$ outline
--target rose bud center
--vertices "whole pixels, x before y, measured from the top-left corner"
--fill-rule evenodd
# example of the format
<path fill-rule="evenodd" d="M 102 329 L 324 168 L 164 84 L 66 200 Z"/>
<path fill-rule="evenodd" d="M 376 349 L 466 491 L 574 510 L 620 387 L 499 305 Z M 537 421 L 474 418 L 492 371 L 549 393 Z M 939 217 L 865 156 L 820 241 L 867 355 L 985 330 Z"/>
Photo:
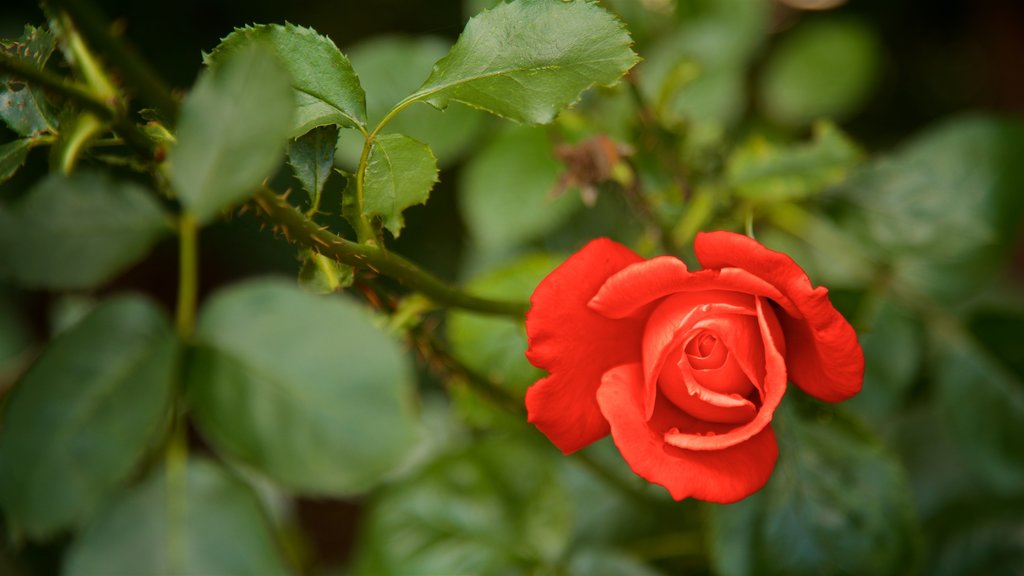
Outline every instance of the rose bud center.
<path fill-rule="evenodd" d="M 668 400 L 692 416 L 708 422 L 721 423 L 742 423 L 751 420 L 756 414 L 757 408 L 751 400 L 755 387 L 727 345 L 725 338 L 713 329 L 696 328 L 685 336 L 679 349 L 670 355 L 659 376 L 659 388 Z M 729 329 L 737 322 L 754 321 L 750 318 L 735 317 L 722 325 L 722 329 Z M 734 337 L 732 345 L 739 345 Z"/>

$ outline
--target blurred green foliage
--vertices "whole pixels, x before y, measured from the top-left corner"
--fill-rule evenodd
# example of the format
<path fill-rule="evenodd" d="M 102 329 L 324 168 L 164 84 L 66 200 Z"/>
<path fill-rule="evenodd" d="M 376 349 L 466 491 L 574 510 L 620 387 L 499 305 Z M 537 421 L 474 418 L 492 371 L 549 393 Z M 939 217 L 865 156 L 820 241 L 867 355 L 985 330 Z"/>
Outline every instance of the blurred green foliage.
<path fill-rule="evenodd" d="M 141 161 L 91 113 L 7 73 L 0 78 L 0 360 L 0 570 L 16 574 L 636 574 L 1017 574 L 1024 563 L 1024 355 L 1021 255 L 1024 127 L 1018 114 L 960 113 L 994 102 L 984 78 L 1008 55 L 980 59 L 934 36 L 961 31 L 969 13 L 987 17 L 1021 11 L 996 3 L 851 3 L 826 12 L 802 11 L 781 2 L 690 0 L 389 2 L 376 11 L 312 5 L 186 3 L 172 7 L 100 3 L 111 16 L 127 16 L 126 36 L 175 86 L 188 87 L 177 128 L 129 99 L 147 135 L 176 143 L 165 173 Z M 526 423 L 520 398 L 539 373 L 525 361 L 522 319 L 440 309 L 372 269 L 335 262 L 312 240 L 292 251 L 296 231 L 270 221 L 283 249 L 275 252 L 249 216 L 221 218 L 264 186 L 295 189 L 296 207 L 343 238 L 377 241 L 461 280 L 471 294 L 523 302 L 543 276 L 590 238 L 607 235 L 647 255 L 673 253 L 686 259 L 697 230 L 748 228 L 767 246 L 791 254 L 858 329 L 866 358 L 864 392 L 841 406 L 824 405 L 792 389 L 778 413 L 780 462 L 764 490 L 730 507 L 679 502 L 635 478 L 607 439 L 564 458 Z M 86 84 L 87 72 L 59 30 L 35 26 L 54 14 L 16 6 L 1 18 L 4 54 Z M 176 336 L 164 312 L 174 307 L 178 253 L 163 240 L 173 231 L 175 197 L 203 223 L 196 333 Z M 317 525 L 301 512 L 341 500 L 351 512 Z M 455 44 L 466 18 L 489 11 Z M 285 273 L 300 281 L 249 277 Z M 534 125 L 506 123 L 486 111 Z M 388 118 L 371 144 L 365 137 Z"/>

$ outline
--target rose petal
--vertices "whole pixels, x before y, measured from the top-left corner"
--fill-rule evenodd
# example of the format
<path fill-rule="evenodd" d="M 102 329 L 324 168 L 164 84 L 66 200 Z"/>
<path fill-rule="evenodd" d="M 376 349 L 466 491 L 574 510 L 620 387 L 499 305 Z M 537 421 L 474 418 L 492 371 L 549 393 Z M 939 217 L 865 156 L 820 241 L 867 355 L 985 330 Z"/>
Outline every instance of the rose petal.
<path fill-rule="evenodd" d="M 727 292 L 707 291 L 703 292 L 676 294 L 658 303 L 647 321 L 643 336 L 642 345 L 643 353 L 642 358 L 645 376 L 645 413 L 649 416 L 653 412 L 657 386 L 657 377 L 669 356 L 680 346 L 687 335 L 688 330 L 698 321 L 716 314 L 754 314 L 753 298 L 748 295 Z"/>
<path fill-rule="evenodd" d="M 695 241 L 695 252 L 704 268 L 728 270 L 733 268 L 745 270 L 772 285 L 783 295 L 782 301 L 772 297 L 786 312 L 779 319 L 786 337 L 790 378 L 809 394 L 825 401 L 840 401 L 854 395 L 861 389 L 864 369 L 863 353 L 858 343 L 855 331 L 830 302 L 827 289 L 823 287 L 813 288 L 805 272 L 787 255 L 767 249 L 756 241 L 740 234 L 720 231 L 698 234 Z"/>
<path fill-rule="evenodd" d="M 590 302 L 590 307 L 609 318 L 622 318 L 632 315 L 639 309 L 659 299 L 672 294 L 684 292 L 697 292 L 711 290 L 735 292 L 757 296 L 766 296 L 779 302 L 784 308 L 793 313 L 798 312 L 778 289 L 762 279 L 741 269 L 731 268 L 723 270 L 703 270 L 690 272 L 681 260 L 670 256 L 661 256 L 627 266 L 609 278 Z"/>
<path fill-rule="evenodd" d="M 718 423 L 738 424 L 750 421 L 756 415 L 757 409 L 753 403 L 737 394 L 724 394 L 704 387 L 694 378 L 692 369 L 683 362 L 669 363 L 663 369 L 659 377 L 658 389 L 662 395 L 689 415 L 701 420 Z M 738 366 L 734 369 L 740 377 L 745 378 Z"/>
<path fill-rule="evenodd" d="M 599 239 L 591 242 L 559 266 L 538 285 L 531 298 L 532 307 L 527 315 L 526 326 L 529 346 L 526 355 L 532 364 L 549 372 L 549 376 L 538 381 L 527 390 L 526 399 L 529 420 L 565 453 L 571 453 L 606 435 L 610 429 L 597 404 L 596 393 L 603 373 L 613 366 L 627 362 L 639 362 L 644 318 L 611 320 L 592 311 L 586 305 L 608 277 L 642 258 L 625 247 L 608 239 Z"/>
<path fill-rule="evenodd" d="M 685 431 L 665 433 L 665 441 L 673 446 L 690 450 L 718 450 L 744 442 L 760 432 L 769 424 L 786 388 L 787 376 L 784 358 L 785 346 L 778 321 L 762 298 L 757 298 L 756 305 L 764 350 L 765 374 L 763 385 L 765 393 L 761 407 L 756 416 L 747 423 L 723 432 L 716 430 L 713 436 L 703 436 Z"/>
<path fill-rule="evenodd" d="M 668 411 L 659 409 L 650 423 L 645 418 L 643 402 L 643 370 L 639 364 L 628 364 L 614 368 L 606 373 L 598 392 L 598 401 L 603 414 L 610 423 L 614 442 L 633 471 L 649 481 L 665 487 L 676 501 L 688 497 L 719 503 L 735 502 L 755 492 L 767 482 L 776 461 L 778 450 L 773 431 L 767 426 L 744 442 L 721 450 L 707 451 L 684 450 L 665 444 L 663 427 L 687 420 L 694 421 L 667 402 L 658 402 L 668 407 Z"/>

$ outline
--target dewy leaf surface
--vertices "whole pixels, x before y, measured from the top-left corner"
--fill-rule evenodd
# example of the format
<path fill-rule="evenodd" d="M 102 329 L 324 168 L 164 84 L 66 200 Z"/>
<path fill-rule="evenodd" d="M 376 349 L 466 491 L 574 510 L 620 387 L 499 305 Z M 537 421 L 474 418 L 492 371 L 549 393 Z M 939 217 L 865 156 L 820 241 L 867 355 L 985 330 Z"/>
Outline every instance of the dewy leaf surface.
<path fill-rule="evenodd" d="M 55 339 L 11 392 L 0 436 L 0 498 L 9 528 L 40 539 L 86 519 L 130 474 L 167 417 L 177 357 L 177 341 L 164 317 L 154 304 L 137 296 L 125 296 L 106 301 L 75 326 Z"/>
<path fill-rule="evenodd" d="M 196 423 L 206 438 L 222 453 L 248 464 L 283 485 L 301 493 L 339 495 L 357 493 L 370 487 L 393 469 L 414 445 L 416 421 L 412 412 L 410 383 L 411 367 L 398 344 L 374 325 L 370 316 L 359 306 L 343 298 L 311 295 L 289 282 L 264 280 L 231 287 L 213 296 L 201 311 L 195 337 L 197 345 L 188 373 L 187 389 Z"/>
<path fill-rule="evenodd" d="M 438 171 L 435 157 L 428 146 L 401 134 L 385 134 L 375 138 L 368 159 L 364 182 L 363 213 L 371 217 L 381 217 L 386 228 L 397 238 L 405 224 L 401 212 L 411 206 L 425 203 L 433 186 L 438 180 Z"/>
<path fill-rule="evenodd" d="M 243 483 L 215 463 L 195 458 L 188 465 L 180 486 L 168 485 L 168 471 L 158 468 L 139 486 L 122 494 L 76 540 L 66 555 L 63 574 L 67 576 L 92 576 L 102 574 L 154 574 L 239 575 L 244 574 L 274 576 L 290 573 L 273 538 L 257 498 Z"/>
<path fill-rule="evenodd" d="M 193 212 L 201 223 L 209 222 L 217 213 L 248 197 L 279 164 L 291 126 L 294 103 L 288 73 L 269 49 L 261 46 L 247 46 L 216 62 L 204 72 L 183 104 L 178 125 L 178 142 L 169 155 L 171 181 L 181 201 Z"/>
<path fill-rule="evenodd" d="M 432 73 L 410 100 L 424 100 L 439 108 L 444 108 L 450 100 L 458 101 L 519 122 L 535 124 L 550 122 L 558 112 L 578 99 L 583 90 L 595 84 L 611 85 L 639 60 L 631 48 L 631 38 L 620 22 L 603 8 L 590 1 L 517 0 L 501 4 L 472 18 L 447 56 L 435 64 Z"/>
<path fill-rule="evenodd" d="M 0 228 L 0 269 L 24 286 L 54 289 L 84 289 L 100 285 L 145 256 L 154 244 L 172 231 L 170 220 L 159 204 L 148 191 L 133 182 L 116 180 L 104 174 L 79 170 L 70 176 L 52 174 L 35 185 L 26 196 L 8 208 L 8 222 Z"/>
<path fill-rule="evenodd" d="M 257 41 L 273 49 L 292 78 L 292 85 L 296 93 L 297 108 L 291 136 L 298 136 L 317 126 L 336 124 L 343 126 L 365 128 L 367 120 L 365 94 L 349 60 L 328 37 L 318 34 L 314 29 L 288 24 L 255 25 L 238 29 L 224 39 L 208 57 L 209 61 L 217 61 L 234 51 Z"/>

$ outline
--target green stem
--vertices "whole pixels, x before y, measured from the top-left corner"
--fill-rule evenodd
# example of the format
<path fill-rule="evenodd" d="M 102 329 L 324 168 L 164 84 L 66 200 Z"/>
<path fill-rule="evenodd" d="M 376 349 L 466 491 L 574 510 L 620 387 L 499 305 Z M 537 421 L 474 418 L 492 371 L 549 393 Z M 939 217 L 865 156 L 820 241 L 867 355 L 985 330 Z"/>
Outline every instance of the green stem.
<path fill-rule="evenodd" d="M 198 227 L 194 215 L 187 211 L 180 216 L 179 223 L 179 282 L 176 315 L 176 329 L 181 340 L 187 342 L 191 337 L 194 330 L 197 300 L 198 268 Z"/>
<path fill-rule="evenodd" d="M 171 95 L 170 90 L 136 52 L 112 32 L 111 26 L 96 8 L 87 0 L 51 0 L 52 3 L 66 11 L 77 26 L 88 43 L 92 45 L 119 71 L 121 76 L 138 94 L 144 102 L 155 109 L 172 124 L 177 119 L 178 103 Z"/>
<path fill-rule="evenodd" d="M 66 98 L 75 102 L 87 111 L 93 113 L 99 118 L 110 123 L 116 132 L 124 138 L 125 142 L 141 153 L 148 159 L 153 158 L 157 146 L 131 122 L 127 121 L 123 115 L 108 102 L 93 92 L 88 86 L 74 82 L 33 66 L 0 51 L 0 72 L 22 79 L 28 83 L 39 87 L 54 95 Z"/>
<path fill-rule="evenodd" d="M 393 278 L 408 288 L 419 292 L 439 304 L 484 313 L 522 318 L 530 306 L 525 302 L 494 300 L 472 295 L 451 286 L 409 261 L 376 245 L 352 242 L 330 232 L 305 216 L 285 200 L 268 189 L 263 189 L 254 199 L 262 216 L 269 221 L 291 241 L 348 264 Z"/>

